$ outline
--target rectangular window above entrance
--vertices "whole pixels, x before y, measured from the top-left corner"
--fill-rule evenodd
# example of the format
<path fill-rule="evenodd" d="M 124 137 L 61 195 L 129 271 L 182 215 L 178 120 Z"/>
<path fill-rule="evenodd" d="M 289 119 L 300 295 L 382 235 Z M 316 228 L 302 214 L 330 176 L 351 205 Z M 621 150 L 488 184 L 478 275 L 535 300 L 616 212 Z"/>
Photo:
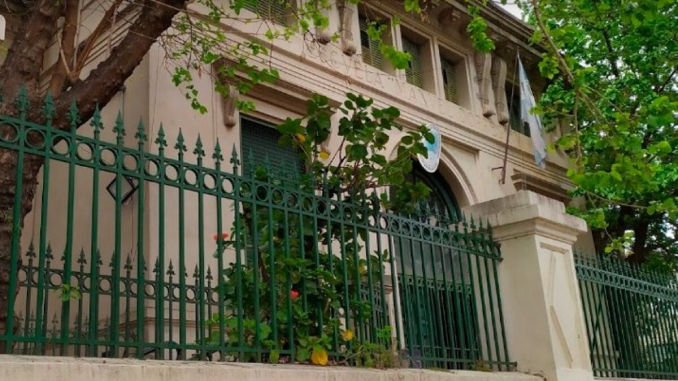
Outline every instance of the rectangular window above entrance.
<path fill-rule="evenodd" d="M 292 8 L 293 2 L 288 0 L 245 0 L 243 7 L 248 10 L 255 13 L 264 20 L 271 21 L 280 25 L 287 25 L 287 20 L 288 8 Z"/>
<path fill-rule="evenodd" d="M 423 88 L 423 70 L 422 59 L 420 50 L 420 46 L 415 43 L 407 38 L 402 38 L 403 51 L 409 53 L 411 57 L 410 61 L 407 68 L 405 69 L 406 77 L 407 82 L 413 85 L 418 87 Z"/>
<path fill-rule="evenodd" d="M 365 16 L 359 16 L 360 37 L 362 50 L 362 59 L 364 63 L 384 71 L 384 60 L 380 49 L 381 41 L 370 38 L 367 32 L 370 22 Z"/>
<path fill-rule="evenodd" d="M 459 101 L 457 79 L 456 64 L 449 60 L 444 57 L 441 57 L 441 66 L 443 78 L 443 86 L 445 97 L 448 101 L 459 104 Z"/>
<path fill-rule="evenodd" d="M 241 117 L 241 141 L 243 169 L 243 177 L 251 176 L 257 167 L 269 167 L 272 176 L 284 179 L 298 178 L 303 168 L 302 163 L 296 151 L 288 147 L 282 147 L 277 143 L 281 135 L 274 126 L 250 117 Z"/>
<path fill-rule="evenodd" d="M 281 134 L 273 125 L 251 117 L 243 116 L 240 121 L 241 130 L 242 174 L 244 178 L 254 177 L 258 168 L 267 168 L 269 176 L 273 177 L 280 186 L 294 186 L 299 184 L 300 175 L 303 169 L 303 164 L 296 151 L 291 148 L 280 146 L 278 142 Z M 250 235 L 245 242 L 245 264 L 254 264 L 255 246 Z M 266 206 L 243 202 L 242 206 L 245 210 L 267 212 Z"/>

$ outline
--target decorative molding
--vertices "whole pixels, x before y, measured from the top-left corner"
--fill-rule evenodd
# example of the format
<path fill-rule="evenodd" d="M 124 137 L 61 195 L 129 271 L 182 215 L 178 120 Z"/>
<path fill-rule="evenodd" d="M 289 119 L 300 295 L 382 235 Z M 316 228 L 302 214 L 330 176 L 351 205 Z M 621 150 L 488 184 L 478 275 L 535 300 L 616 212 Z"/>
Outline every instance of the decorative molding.
<path fill-rule="evenodd" d="M 348 56 L 353 56 L 357 51 L 357 45 L 353 33 L 354 17 L 357 12 L 357 6 L 345 0 L 338 0 L 337 5 L 339 13 L 340 23 L 339 29 L 340 35 L 341 50 Z"/>
<path fill-rule="evenodd" d="M 468 205 L 472 205 L 478 202 L 478 197 L 473 187 L 473 184 L 470 180 L 462 165 L 459 164 L 449 146 L 443 145 L 442 149 L 441 160 L 443 166 L 451 172 L 459 186 L 461 187 L 460 191 L 462 191 Z M 448 179 L 446 179 L 451 188 L 454 188 L 454 184 Z M 458 194 L 455 194 L 458 201 L 462 202 Z M 472 154 L 476 156 L 477 152 Z"/>
<path fill-rule="evenodd" d="M 560 346 L 565 363 L 569 368 L 580 366 L 588 361 L 588 346 L 586 342 L 586 334 L 583 319 L 579 295 L 574 267 L 568 258 L 559 255 L 555 252 L 551 251 L 549 264 L 547 284 L 549 313 L 557 338 L 557 342 Z M 578 308 L 568 308 L 568 306 L 577 306 Z"/>
<path fill-rule="evenodd" d="M 528 190 L 562 202 L 567 205 L 571 201 L 571 197 L 568 194 L 568 190 L 556 184 L 538 178 L 520 171 L 514 170 L 511 179 L 513 182 L 516 190 Z"/>
<path fill-rule="evenodd" d="M 474 63 L 475 61 L 477 79 L 479 90 L 478 97 L 482 107 L 482 115 L 487 118 L 493 116 L 496 112 L 493 104 L 490 103 L 489 97 L 491 89 L 491 80 L 492 58 L 491 53 L 486 53 L 476 52 L 474 56 Z"/>
<path fill-rule="evenodd" d="M 214 81 L 218 81 L 223 86 L 228 86 L 229 91 L 228 96 L 222 96 L 222 109 L 224 121 L 224 125 L 229 128 L 231 128 L 238 124 L 239 117 L 238 102 L 240 95 L 238 90 L 228 78 L 220 74 L 220 68 L 224 66 L 228 66 L 233 63 L 229 60 L 221 58 L 212 64 L 212 72 L 214 76 Z"/>
<path fill-rule="evenodd" d="M 509 121 L 509 114 L 508 105 L 505 88 L 507 71 L 507 64 L 503 59 L 495 55 L 492 59 L 491 74 L 498 120 L 499 124 L 506 125 Z"/>
<path fill-rule="evenodd" d="M 564 247 L 560 247 L 546 243 L 542 242 L 540 242 L 540 248 L 541 248 L 562 254 L 566 255 L 570 253 L 570 250 Z"/>
<path fill-rule="evenodd" d="M 315 39 L 319 44 L 325 45 L 332 41 L 332 35 L 331 31 L 329 27 L 324 28 L 317 26 L 315 29 Z M 332 13 L 333 9 L 326 7 L 322 7 L 319 11 L 323 16 L 331 20 L 333 18 Z M 330 22 L 330 26 L 334 23 Z"/>
<path fill-rule="evenodd" d="M 238 91 L 234 86 L 229 86 L 229 93 L 227 97 L 223 97 L 222 106 L 224 121 L 225 126 L 230 128 L 234 127 L 237 123 L 239 119 L 239 111 L 237 105 L 240 95 Z"/>
<path fill-rule="evenodd" d="M 474 215 L 485 217 L 494 229 L 494 238 L 499 242 L 525 236 L 540 236 L 557 242 L 547 242 L 558 247 L 562 243 L 570 246 L 577 241 L 578 235 L 587 231 L 587 227 L 585 221 L 577 217 L 567 214 L 563 203 L 531 191 L 520 191 L 515 194 L 469 206 L 464 208 L 464 212 Z"/>
<path fill-rule="evenodd" d="M 446 29 L 453 31 L 458 34 L 463 35 L 467 27 L 469 22 L 469 18 L 461 11 L 453 7 L 447 7 L 438 14 L 437 20 L 440 27 Z"/>

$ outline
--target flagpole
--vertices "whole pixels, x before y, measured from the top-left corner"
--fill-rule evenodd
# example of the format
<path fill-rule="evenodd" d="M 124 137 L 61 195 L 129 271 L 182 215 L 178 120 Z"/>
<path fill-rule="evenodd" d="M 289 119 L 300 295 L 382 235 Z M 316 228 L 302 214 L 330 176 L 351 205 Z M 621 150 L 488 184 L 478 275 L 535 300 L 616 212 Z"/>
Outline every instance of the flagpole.
<path fill-rule="evenodd" d="M 511 128 L 510 120 L 511 118 L 511 108 L 509 107 L 509 120 L 507 123 L 506 131 L 507 130 L 506 136 L 504 153 L 500 184 L 505 184 L 506 178 L 509 147 L 509 143 Z M 516 54 L 516 59 L 514 65 L 514 73 L 512 82 L 511 101 L 510 99 L 511 104 L 510 106 L 514 106 L 513 104 L 514 100 L 515 80 L 516 73 L 518 69 L 519 53 L 519 49 L 517 49 Z"/>

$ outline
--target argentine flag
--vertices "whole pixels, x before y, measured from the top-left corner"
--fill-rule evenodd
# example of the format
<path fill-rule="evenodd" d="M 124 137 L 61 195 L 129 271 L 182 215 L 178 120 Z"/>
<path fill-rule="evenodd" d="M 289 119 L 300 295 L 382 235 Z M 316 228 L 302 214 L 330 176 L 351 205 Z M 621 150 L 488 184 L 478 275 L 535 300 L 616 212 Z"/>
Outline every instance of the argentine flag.
<path fill-rule="evenodd" d="M 530 88 L 529 81 L 523 67 L 522 63 L 519 58 L 518 62 L 519 66 L 520 92 L 521 106 L 521 122 L 528 124 L 533 144 L 536 164 L 544 170 L 546 163 L 546 144 L 543 135 L 543 128 L 539 116 L 531 114 L 530 111 L 536 104 L 535 99 Z"/>

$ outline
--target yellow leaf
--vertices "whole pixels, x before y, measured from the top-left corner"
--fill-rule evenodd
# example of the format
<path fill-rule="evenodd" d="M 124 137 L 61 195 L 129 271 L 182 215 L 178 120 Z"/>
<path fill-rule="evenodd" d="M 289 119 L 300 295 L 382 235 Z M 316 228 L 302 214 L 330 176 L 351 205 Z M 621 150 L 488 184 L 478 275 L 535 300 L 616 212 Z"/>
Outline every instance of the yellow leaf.
<path fill-rule="evenodd" d="M 325 160 L 329 159 L 330 155 L 330 153 L 326 151 L 322 151 L 319 153 L 319 157 L 323 160 Z"/>
<path fill-rule="evenodd" d="M 312 353 L 311 358 L 312 363 L 319 365 L 326 365 L 328 362 L 328 354 L 326 350 L 324 349 L 317 349 L 319 350 L 314 349 Z"/>
<path fill-rule="evenodd" d="M 302 143 L 304 143 L 306 139 L 306 136 L 302 134 L 296 134 L 296 138 Z"/>
<path fill-rule="evenodd" d="M 354 334 L 352 330 L 348 329 L 348 330 L 343 331 L 342 336 L 345 341 L 350 341 L 354 338 Z"/>

